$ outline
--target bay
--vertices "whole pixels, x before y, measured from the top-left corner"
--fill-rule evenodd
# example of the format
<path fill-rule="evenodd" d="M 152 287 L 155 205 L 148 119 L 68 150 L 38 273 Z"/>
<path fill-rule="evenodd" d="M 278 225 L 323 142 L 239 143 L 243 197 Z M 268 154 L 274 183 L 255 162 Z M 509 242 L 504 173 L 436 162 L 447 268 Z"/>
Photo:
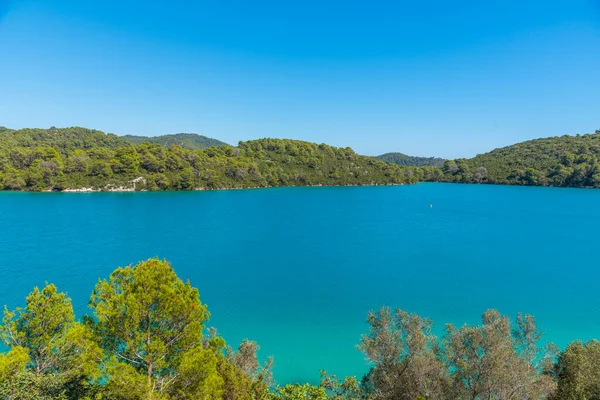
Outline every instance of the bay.
<path fill-rule="evenodd" d="M 217 327 L 229 344 L 236 346 L 244 337 L 259 342 L 261 358 L 271 355 L 275 358 L 275 379 L 280 383 L 300 381 L 318 382 L 320 368 L 339 376 L 363 374 L 368 368 L 355 346 L 366 331 L 366 312 L 387 304 L 434 319 L 437 333 L 442 335 L 444 323 L 477 323 L 485 309 L 495 308 L 513 317 L 519 312 L 533 313 L 546 338 L 563 347 L 571 340 L 600 337 L 600 271 L 597 260 L 600 191 L 594 190 L 427 183 L 407 186 L 381 187 L 324 187 L 218 191 L 150 193 L 0 193 L 0 303 L 12 308 L 21 304 L 33 287 L 52 282 L 72 297 L 78 318 L 89 312 L 86 305 L 97 279 L 107 277 L 114 268 L 152 257 L 169 259 L 179 276 L 196 286 L 212 314 L 209 325 Z"/>

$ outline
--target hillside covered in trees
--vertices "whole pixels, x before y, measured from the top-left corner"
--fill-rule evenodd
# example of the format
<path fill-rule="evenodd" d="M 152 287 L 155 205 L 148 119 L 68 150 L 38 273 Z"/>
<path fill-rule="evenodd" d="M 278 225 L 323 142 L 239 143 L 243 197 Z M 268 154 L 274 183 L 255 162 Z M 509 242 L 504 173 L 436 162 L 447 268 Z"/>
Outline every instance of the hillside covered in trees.
<path fill-rule="evenodd" d="M 128 135 L 121 136 L 126 140 L 134 144 L 140 144 L 144 143 L 157 144 L 167 147 L 174 145 L 180 146 L 187 149 L 194 150 L 199 150 L 211 147 L 228 145 L 227 143 L 211 138 L 205 136 L 192 133 L 180 133 L 176 134 L 171 134 L 151 137 Z"/>
<path fill-rule="evenodd" d="M 593 134 L 555 137 L 533 140 L 494 150 L 470 159 L 459 159 L 446 162 L 443 167 L 445 180 L 452 182 L 475 183 L 487 183 L 568 187 L 600 187 L 600 129 Z"/>
<path fill-rule="evenodd" d="M 338 148 L 294 140 L 276 139 L 262 139 L 239 143 L 238 147 L 226 146 L 212 147 L 202 150 L 190 150 L 177 145 L 166 147 L 160 144 L 133 144 L 118 136 L 84 128 L 63 128 L 10 130 L 5 128 L 0 130 L 0 189 L 11 190 L 59 191 L 68 189 L 123 190 L 182 190 L 257 187 L 322 185 L 376 185 L 414 183 L 442 175 L 440 170 L 431 168 L 406 168 L 358 155 L 351 148 Z"/>
<path fill-rule="evenodd" d="M 425 157 L 409 156 L 402 153 L 393 152 L 391 153 L 387 153 L 374 157 L 380 160 L 389 163 L 393 163 L 402 166 L 411 166 L 418 167 L 425 166 L 438 167 L 442 167 L 446 160 L 441 158 L 433 157 Z"/>
<path fill-rule="evenodd" d="M 122 137 L 80 127 L 12 130 L 0 126 L 0 190 L 49 191 L 76 190 L 182 190 L 315 185 L 378 185 L 418 183 L 422 181 L 575 187 L 600 187 L 600 133 L 537 139 L 494 150 L 470 159 L 446 160 L 441 168 L 424 164 L 438 165 L 443 160 L 435 158 L 409 157 L 400 153 L 388 153 L 377 158 L 358 155 L 351 149 L 284 139 L 263 139 L 241 142 L 236 146 L 223 145 L 197 150 L 186 148 L 185 142 L 171 145 L 148 143 L 143 139 L 141 144 L 136 144 Z"/>
<path fill-rule="evenodd" d="M 79 320 L 75 317 L 70 297 L 51 283 L 41 290 L 36 287 L 26 298 L 24 306 L 11 311 L 5 308 L 0 330 L 0 337 L 8 348 L 5 353 L 0 353 L 0 398 L 20 400 L 175 400 L 179 399 L 200 400 L 375 400 L 422 399 L 449 400 L 596 399 L 600 397 L 600 341 L 574 342 L 562 353 L 552 344 L 541 345 L 541 335 L 532 316 L 519 313 L 515 322 L 493 310 L 486 310 L 479 325 L 448 326 L 441 340 L 432 334 L 432 321 L 399 309 L 395 310 L 385 307 L 367 315 L 368 332 L 361 337 L 358 348 L 372 368 L 360 381 L 351 376 L 342 380 L 321 370 L 321 384 L 291 383 L 279 387 L 273 380 L 272 370 L 277 361 L 269 357 L 262 364 L 257 356 L 258 344 L 246 339 L 235 350 L 207 324 L 210 313 L 200 299 L 198 290 L 180 279 L 167 261 L 150 259 L 134 265 L 118 268 L 107 278 L 97 282 L 89 301 L 90 313 Z"/>

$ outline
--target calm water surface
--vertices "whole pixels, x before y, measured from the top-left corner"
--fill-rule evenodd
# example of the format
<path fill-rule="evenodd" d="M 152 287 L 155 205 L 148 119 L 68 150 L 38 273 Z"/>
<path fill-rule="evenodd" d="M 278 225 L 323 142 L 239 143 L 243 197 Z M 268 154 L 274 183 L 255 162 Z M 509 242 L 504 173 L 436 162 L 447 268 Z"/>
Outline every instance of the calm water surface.
<path fill-rule="evenodd" d="M 0 193 L 0 303 L 13 307 L 20 305 L 33 286 L 53 282 L 72 297 L 78 317 L 88 312 L 87 301 L 97 279 L 107 277 L 114 268 L 154 256 L 169 259 L 179 275 L 200 289 L 202 301 L 207 303 L 212 314 L 210 322 L 234 346 L 246 337 L 260 343 L 262 357 L 275 356 L 275 378 L 280 382 L 318 380 L 320 368 L 341 376 L 361 374 L 366 368 L 362 355 L 354 348 L 366 327 L 366 312 L 385 304 L 433 318 L 440 333 L 444 323 L 477 323 L 482 312 L 491 307 L 513 316 L 520 311 L 534 314 L 546 337 L 563 347 L 570 339 L 600 337 L 600 272 L 597 259 L 600 219 L 600 190 L 590 190 L 435 184 L 395 187 L 299 188 L 210 192 L 61 194 L 51 193 Z"/>

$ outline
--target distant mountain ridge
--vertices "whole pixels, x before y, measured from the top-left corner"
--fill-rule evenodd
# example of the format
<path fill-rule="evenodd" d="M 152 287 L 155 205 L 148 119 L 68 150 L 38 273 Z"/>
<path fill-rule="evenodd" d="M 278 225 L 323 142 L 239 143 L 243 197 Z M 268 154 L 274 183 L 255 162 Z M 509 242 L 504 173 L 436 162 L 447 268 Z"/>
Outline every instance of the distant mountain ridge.
<path fill-rule="evenodd" d="M 402 166 L 425 166 L 440 167 L 444 165 L 445 159 L 434 157 L 425 157 L 409 156 L 405 154 L 397 152 L 391 152 L 374 157 L 377 159 L 389 163 L 393 163 Z"/>
<path fill-rule="evenodd" d="M 131 143 L 136 144 L 149 143 L 162 145 L 166 147 L 173 145 L 178 145 L 187 149 L 194 150 L 200 150 L 211 147 L 229 145 L 226 143 L 216 139 L 193 133 L 178 133 L 176 134 L 170 134 L 152 137 L 132 135 L 125 135 L 121 137 Z"/>

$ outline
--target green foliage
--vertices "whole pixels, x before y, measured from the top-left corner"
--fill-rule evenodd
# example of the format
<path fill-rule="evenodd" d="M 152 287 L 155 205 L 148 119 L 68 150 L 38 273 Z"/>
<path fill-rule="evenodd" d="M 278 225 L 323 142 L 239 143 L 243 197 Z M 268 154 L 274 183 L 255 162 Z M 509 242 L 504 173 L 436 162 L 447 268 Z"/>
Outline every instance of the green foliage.
<path fill-rule="evenodd" d="M 180 280 L 167 262 L 156 259 L 151 259 L 134 265 L 116 269 L 107 280 L 99 281 L 92 294 L 89 306 L 94 309 L 95 320 L 87 320 L 98 336 L 102 338 L 101 345 L 113 363 L 117 362 L 115 369 L 120 372 L 124 372 L 135 382 L 139 382 L 134 372 L 146 378 L 146 393 L 150 395 L 172 393 L 178 384 L 179 368 L 184 370 L 204 356 L 201 346 L 203 324 L 210 317 L 207 309 L 200 301 L 197 289 Z M 216 362 L 205 364 L 210 369 L 201 373 L 211 379 L 210 374 L 216 374 Z M 110 373 L 107 378 L 109 382 L 115 379 Z M 196 386 L 200 383 L 189 383 Z"/>
<path fill-rule="evenodd" d="M 79 127 L 52 129 L 0 129 L 0 190 L 60 191 L 70 189 L 121 190 L 186 190 L 285 186 L 410 184 L 424 181 L 470 183 L 485 183 L 574 187 L 600 187 L 600 133 L 533 140 L 498 149 L 469 159 L 445 160 L 438 158 L 412 157 L 399 153 L 389 153 L 376 157 L 359 156 L 349 148 L 338 148 L 293 140 L 277 139 L 264 139 L 242 142 L 236 147 L 196 134 L 179 134 L 148 138 L 137 136 L 121 137 Z"/>
<path fill-rule="evenodd" d="M 228 146 L 227 144 L 221 141 L 201 135 L 190 133 L 180 133 L 176 134 L 173 134 L 151 137 L 128 135 L 123 136 L 122 138 L 134 144 L 140 144 L 145 143 L 163 145 L 161 146 L 168 147 L 175 145 L 188 149 L 193 150 L 200 150 L 211 147 L 222 146 Z"/>
<path fill-rule="evenodd" d="M 69 385 L 62 377 L 58 377 L 51 375 L 41 375 L 30 372 L 23 372 L 12 377 L 10 380 L 0 381 L 0 398 L 4 399 L 27 400 L 64 400 L 77 399 L 78 397 L 74 396 L 70 397 L 67 389 Z"/>
<path fill-rule="evenodd" d="M 51 284 L 40 290 L 36 288 L 27 296 L 25 307 L 5 311 L 0 333 L 9 350 L 0 356 L 0 399 L 159 400 L 319 400 L 472 399 L 515 399 L 590 400 L 600 398 L 600 341 L 574 342 L 557 357 L 554 345 L 539 346 L 541 335 L 532 316 L 519 314 L 514 323 L 494 310 L 485 311 L 480 325 L 447 326 L 442 340 L 432 335 L 432 322 L 417 315 L 384 307 L 368 314 L 369 332 L 362 336 L 359 347 L 372 367 L 360 383 L 352 376 L 341 380 L 322 371 L 319 386 L 298 383 L 272 388 L 272 358 L 261 364 L 257 355 L 259 348 L 255 342 L 245 340 L 233 351 L 212 327 L 203 336 L 203 327 L 210 313 L 200 301 L 197 290 L 179 279 L 167 261 L 150 259 L 134 265 L 116 269 L 107 280 L 98 281 L 89 303 L 95 315 L 86 317 L 83 324 L 76 321 L 70 299 Z"/>
<path fill-rule="evenodd" d="M 242 370 L 229 362 L 226 358 L 220 356 L 217 367 L 220 375 L 223 379 L 223 390 L 222 399 L 225 400 L 252 399 L 260 400 L 268 398 L 269 393 L 267 384 L 266 382 L 258 381 L 244 374 Z"/>
<path fill-rule="evenodd" d="M 61 339 L 67 336 L 68 328 L 74 324 L 74 315 L 70 299 L 63 293 L 59 293 L 54 285 L 48 285 L 41 291 L 36 287 L 26 300 L 26 308 L 18 308 L 11 313 L 5 308 L 2 330 L 2 338 L 8 346 L 15 347 L 27 348 L 30 356 L 31 368 L 41 373 L 48 369 L 53 369 L 61 364 L 62 351 L 56 348 L 57 339 Z"/>
<path fill-rule="evenodd" d="M 555 390 L 556 384 L 547 373 L 547 362 L 554 359 L 554 346 L 550 345 L 538 350 L 537 343 L 541 337 L 531 316 L 520 315 L 517 319 L 517 327 L 512 331 L 510 320 L 494 310 L 488 310 L 483 314 L 481 326 L 465 326 L 457 329 L 450 325 L 446 327 L 447 332 L 444 342 L 444 356 L 452 382 L 452 393 L 458 398 L 484 399 L 482 398 L 533 399 L 547 398 Z"/>
<path fill-rule="evenodd" d="M 248 339 L 244 339 L 235 352 L 228 348 L 226 354 L 229 362 L 238 368 L 241 372 L 257 381 L 266 383 L 270 386 L 272 379 L 272 374 L 271 370 L 273 362 L 272 357 L 267 360 L 265 365 L 260 365 L 257 354 L 260 349 L 256 342 L 250 341 Z"/>
<path fill-rule="evenodd" d="M 74 320 L 74 316 L 71 301 L 64 293 L 60 293 L 54 285 L 50 284 L 41 291 L 36 287 L 26 300 L 26 308 L 18 308 L 12 312 L 5 310 L 1 333 L 4 342 L 13 349 L 26 349 L 29 360 L 26 368 L 37 374 L 50 373 L 57 373 L 69 375 L 93 375 L 95 371 L 94 359 L 98 359 L 100 352 L 93 342 L 90 330 Z"/>
<path fill-rule="evenodd" d="M 431 157 L 423 157 L 409 156 L 405 154 L 392 152 L 393 153 L 386 153 L 376 157 L 375 158 L 381 161 L 389 163 L 393 163 L 402 166 L 425 167 L 423 166 L 438 167 L 442 167 L 446 160 L 441 158 Z"/>
<path fill-rule="evenodd" d="M 211 351 L 200 346 L 196 346 L 185 353 L 178 367 L 178 375 L 173 387 L 172 392 L 177 393 L 178 398 L 187 399 L 221 399 L 223 394 L 223 389 L 224 379 L 218 372 L 218 355 Z"/>
<path fill-rule="evenodd" d="M 285 186 L 398 184 L 440 179 L 441 171 L 430 167 L 418 168 L 401 167 L 358 155 L 349 148 L 338 148 L 299 141 L 279 139 L 264 139 L 239 143 L 238 148 L 225 145 L 195 151 L 176 144 L 166 147 L 161 144 L 152 144 L 145 140 L 138 144 L 133 144 L 119 137 L 81 128 L 47 129 L 32 129 L 0 132 L 0 190 L 34 190 L 38 191 L 92 188 L 98 190 L 185 190 Z"/>
<path fill-rule="evenodd" d="M 263 366 L 258 361 L 257 352 L 259 348 L 255 342 L 244 340 L 240 345 L 236 351 L 226 346 L 222 338 L 218 337 L 214 328 L 210 328 L 208 337 L 205 338 L 204 347 L 216 351 L 218 356 L 217 367 L 220 375 L 223 379 L 223 390 L 221 395 L 223 400 L 249 399 L 255 399 L 260 400 L 269 398 L 269 387 L 273 384 L 271 370 L 273 362 L 270 357 Z"/>
<path fill-rule="evenodd" d="M 0 392 L 23 392 L 23 398 L 38 398 L 33 395 L 38 392 L 40 398 L 44 398 L 40 393 L 45 394 L 52 393 L 51 398 L 66 396 L 70 393 L 86 393 L 99 376 L 98 366 L 103 354 L 94 339 L 90 329 L 75 321 L 71 301 L 64 293 L 60 293 L 54 285 L 48 285 L 40 291 L 37 287 L 27 296 L 25 308 L 18 308 L 12 312 L 5 309 L 4 318 L 0 331 L 5 344 L 11 348 L 8 354 L 0 358 Z"/>
<path fill-rule="evenodd" d="M 327 394 L 324 388 L 319 386 L 315 386 L 308 384 L 289 384 L 282 387 L 277 387 L 274 392 L 271 398 L 273 400 L 328 400 Z"/>
<path fill-rule="evenodd" d="M 448 385 L 448 372 L 444 365 L 440 352 L 440 346 L 436 337 L 431 334 L 432 322 L 415 314 L 409 314 L 399 309 L 394 312 L 387 307 L 383 307 L 377 312 L 370 312 L 367 319 L 370 328 L 368 334 L 362 336 L 359 350 L 364 353 L 367 360 L 374 365 L 362 384 L 368 387 L 382 399 L 396 399 L 405 396 L 416 399 L 419 395 L 429 399 L 436 399 L 443 398 Z"/>
<path fill-rule="evenodd" d="M 48 285 L 40 291 L 37 287 L 27 298 L 25 307 L 10 311 L 6 310 L 0 332 L 10 351 L 0 355 L 0 399 L 95 399 L 99 400 L 162 399 L 176 400 L 183 399 L 268 399 L 271 382 L 271 358 L 262 366 L 258 361 L 256 343 L 245 340 L 236 351 L 230 349 L 214 329 L 209 329 L 209 335 L 203 336 L 203 327 L 209 315 L 205 305 L 200 302 L 197 289 L 181 281 L 167 262 L 155 258 L 134 265 L 116 269 L 107 280 L 100 280 L 91 295 L 90 306 L 94 311 L 94 316 L 86 316 L 84 325 L 75 320 L 70 299 L 53 285 Z"/>
<path fill-rule="evenodd" d="M 6 354 L 0 354 L 0 382 L 11 380 L 24 370 L 30 360 L 27 349 L 19 346 L 15 346 Z"/>
<path fill-rule="evenodd" d="M 422 398 L 432 399 L 545 399 L 554 392 L 556 385 L 550 374 L 550 366 L 556 354 L 551 344 L 543 348 L 537 346 L 541 337 L 532 316 L 518 315 L 515 329 L 511 329 L 510 320 L 492 309 L 483 314 L 483 325 L 475 326 L 465 325 L 458 329 L 448 325 L 442 341 L 431 335 L 431 322 L 414 314 L 409 314 L 399 309 L 394 312 L 384 307 L 377 313 L 369 312 L 368 321 L 370 327 L 369 334 L 363 336 L 359 348 L 374 366 L 363 380 L 362 387 L 366 396 L 376 399 Z"/>
<path fill-rule="evenodd" d="M 446 162 L 443 167 L 445 181 L 468 183 L 489 183 L 519 185 L 576 187 L 600 187 L 600 130 L 593 134 L 556 137 L 533 140 L 494 150 L 470 159 L 459 159 Z"/>
<path fill-rule="evenodd" d="M 355 377 L 347 377 L 341 381 L 334 375 L 328 375 L 325 371 L 321 371 L 321 378 L 320 387 L 326 390 L 327 398 L 333 400 L 346 400 L 365 399 L 370 398 L 360 385 L 360 382 L 357 381 Z"/>
<path fill-rule="evenodd" d="M 600 342 L 593 340 L 583 345 L 580 341 L 572 342 L 560 356 L 555 368 L 555 372 L 558 382 L 558 390 L 555 399 L 576 400 L 591 400 L 600 398 Z"/>
<path fill-rule="evenodd" d="M 148 382 L 147 377 L 139 373 L 134 366 L 124 362 L 120 362 L 113 358 L 107 362 L 104 372 L 107 377 L 102 389 L 102 394 L 109 399 L 114 400 L 144 400 L 148 398 L 161 399 L 166 399 L 167 397 L 160 394 L 149 392 Z"/>
<path fill-rule="evenodd" d="M 47 129 L 0 130 L 0 148 L 8 149 L 23 148 L 53 148 L 63 154 L 67 154 L 72 152 L 76 149 L 83 149 L 85 150 L 100 147 L 114 149 L 130 145 L 125 139 L 112 134 L 105 134 L 99 131 L 79 127 L 61 128 L 52 127 Z"/>

